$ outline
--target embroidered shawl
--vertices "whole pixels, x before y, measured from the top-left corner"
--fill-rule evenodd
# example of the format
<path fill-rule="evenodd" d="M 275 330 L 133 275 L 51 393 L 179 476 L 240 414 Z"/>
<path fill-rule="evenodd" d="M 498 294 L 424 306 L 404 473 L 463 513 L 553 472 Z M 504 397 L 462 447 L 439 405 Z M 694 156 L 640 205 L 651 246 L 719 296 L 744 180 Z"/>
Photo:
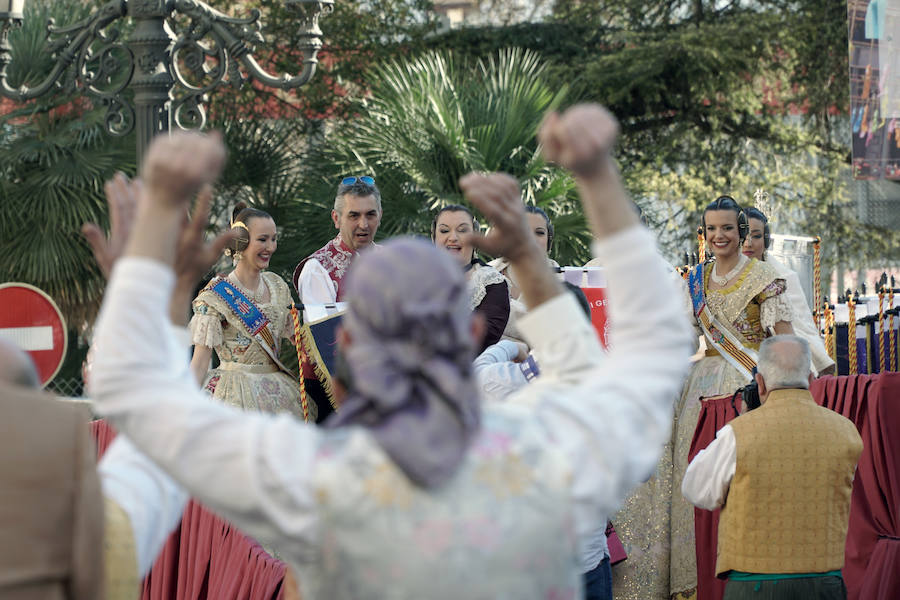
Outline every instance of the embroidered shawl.
<path fill-rule="evenodd" d="M 315 259 L 322 265 L 336 286 L 337 292 L 337 301 L 341 301 L 343 297 L 342 282 L 351 264 L 358 252 L 348 247 L 338 234 L 334 239 L 308 257 L 302 260 L 295 269 L 293 276 L 293 283 L 299 294 L 299 279 L 303 268 L 308 260 Z"/>

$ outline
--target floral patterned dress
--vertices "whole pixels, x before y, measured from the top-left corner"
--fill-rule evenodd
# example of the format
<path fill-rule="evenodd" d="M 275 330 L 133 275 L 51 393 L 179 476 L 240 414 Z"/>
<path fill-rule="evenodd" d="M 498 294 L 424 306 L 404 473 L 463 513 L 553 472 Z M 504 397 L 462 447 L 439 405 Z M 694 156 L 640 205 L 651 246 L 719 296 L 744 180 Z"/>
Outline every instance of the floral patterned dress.
<path fill-rule="evenodd" d="M 208 372 L 204 388 L 223 403 L 246 410 L 273 413 L 287 412 L 303 418 L 298 379 L 280 370 L 257 340 L 253 338 L 225 302 L 213 291 L 205 288 L 193 302 L 194 315 L 189 326 L 194 344 L 214 348 L 221 364 Z M 256 304 L 269 320 L 268 326 L 275 340 L 279 341 L 291 332 L 288 308 L 291 298 L 288 286 L 278 275 L 264 271 L 261 276 L 269 291 L 269 302 Z M 310 412 L 315 412 L 315 403 L 309 403 Z M 232 276 L 230 282 L 240 288 Z"/>
<path fill-rule="evenodd" d="M 581 567 L 573 518 L 572 465 L 527 413 L 511 405 L 495 405 L 485 409 L 481 426 L 456 474 L 444 485 L 431 490 L 414 485 L 368 433 L 355 426 L 325 430 L 312 465 L 317 522 L 314 534 L 318 542 L 298 572 L 302 597 L 327 599 L 468 598 L 534 600 L 574 600 L 582 597 Z M 397 581 L 402 581 L 402 592 L 397 591 Z"/>
<path fill-rule="evenodd" d="M 688 463 L 688 454 L 700 413 L 700 397 L 710 397 L 732 392 L 750 382 L 713 349 L 708 349 L 705 356 L 694 365 L 685 384 L 681 398 L 676 405 L 672 447 L 670 592 L 673 598 L 690 598 L 695 596 L 697 583 L 693 507 L 681 496 L 681 485 Z M 786 291 L 786 283 L 771 265 L 752 258 L 733 284 L 723 289 L 709 291 L 708 283 L 713 264 L 706 265 L 704 275 L 705 294 L 708 306 L 717 319 L 748 348 L 756 351 L 778 321 L 793 321 L 793 311 Z M 698 337 L 702 334 L 699 324 L 693 319 Z"/>

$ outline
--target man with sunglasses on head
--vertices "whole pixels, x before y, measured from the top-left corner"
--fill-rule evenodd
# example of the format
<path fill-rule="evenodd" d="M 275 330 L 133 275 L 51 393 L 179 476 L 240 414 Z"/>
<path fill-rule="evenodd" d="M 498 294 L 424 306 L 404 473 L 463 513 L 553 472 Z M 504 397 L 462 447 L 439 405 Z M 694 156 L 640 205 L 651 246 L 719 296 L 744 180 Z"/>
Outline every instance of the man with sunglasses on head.
<path fill-rule="evenodd" d="M 372 245 L 382 217 L 381 194 L 372 176 L 347 176 L 339 183 L 331 216 L 338 234 L 324 246 L 300 262 L 293 272 L 293 282 L 301 303 L 305 305 L 329 304 L 344 300 L 342 282 L 358 252 Z M 333 409 L 321 384 L 316 377 L 314 369 L 307 360 L 303 374 L 307 391 L 316 402 L 319 410 L 317 421 L 320 422 L 331 413 Z M 308 321 L 309 313 L 304 311 L 304 318 Z"/>

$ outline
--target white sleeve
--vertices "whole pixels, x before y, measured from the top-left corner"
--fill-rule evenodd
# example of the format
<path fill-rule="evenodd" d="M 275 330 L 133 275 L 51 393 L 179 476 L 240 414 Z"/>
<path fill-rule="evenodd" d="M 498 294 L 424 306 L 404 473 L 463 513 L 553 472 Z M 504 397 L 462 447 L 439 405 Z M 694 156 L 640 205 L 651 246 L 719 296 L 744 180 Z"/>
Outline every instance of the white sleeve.
<path fill-rule="evenodd" d="M 730 425 L 725 425 L 717 432 L 715 440 L 697 454 L 690 463 L 683 478 L 681 491 L 685 499 L 698 508 L 709 510 L 720 508 L 724 503 L 736 469 L 736 442 L 733 429 Z"/>
<path fill-rule="evenodd" d="M 337 288 L 326 270 L 319 261 L 314 258 L 310 258 L 305 263 L 298 279 L 298 292 L 301 304 L 324 304 L 336 302 L 337 298 Z"/>
<path fill-rule="evenodd" d="M 502 340 L 496 344 L 490 346 L 477 357 L 473 364 L 474 374 L 484 401 L 488 403 L 505 402 L 513 392 L 529 383 L 519 363 L 511 362 L 518 354 L 518 347 L 514 341 Z"/>
<path fill-rule="evenodd" d="M 104 496 L 114 501 L 128 516 L 134 538 L 138 573 L 141 578 L 149 571 L 170 534 L 178 524 L 189 497 L 187 492 L 149 459 L 138 451 L 125 435 L 118 435 L 104 454 L 98 465 Z M 190 334 L 186 328 L 172 326 L 170 330 L 184 352 L 170 355 L 172 369 L 178 373 L 189 364 Z"/>
<path fill-rule="evenodd" d="M 803 293 L 799 277 L 796 272 L 785 267 L 785 272 L 781 273 L 784 277 L 786 284 L 786 293 L 791 303 L 794 316 L 792 323 L 795 333 L 807 340 L 810 349 L 813 371 L 817 374 L 834 364 L 827 351 L 812 318 L 812 312 Z"/>
<path fill-rule="evenodd" d="M 490 365 L 514 360 L 518 354 L 518 347 L 513 341 L 507 340 L 502 340 L 488 347 L 477 357 L 473 363 L 473 368 L 476 373 L 480 370 Z"/>
<path fill-rule="evenodd" d="M 689 367 L 692 334 L 681 303 L 681 296 L 669 272 L 669 268 L 657 253 L 654 240 L 646 229 L 636 226 L 596 243 L 596 251 L 607 271 L 611 342 L 608 354 L 601 346 L 594 330 L 570 294 L 563 294 L 532 310 L 520 320 L 520 328 L 540 359 L 541 375 L 509 400 L 535 406 L 535 422 L 546 430 L 558 449 L 567 455 L 572 466 L 572 490 L 577 531 L 581 540 L 588 540 L 600 519 L 615 512 L 629 491 L 652 473 L 670 433 L 673 405 Z"/>
<path fill-rule="evenodd" d="M 289 538 L 294 549 L 314 542 L 317 535 L 316 505 L 310 481 L 319 431 L 286 415 L 276 416 L 241 411 L 217 403 L 201 391 L 185 362 L 183 369 L 174 369 L 170 356 L 184 349 L 168 327 L 167 309 L 174 282 L 172 269 L 150 259 L 127 257 L 118 262 L 112 274 L 96 329 L 95 346 L 96 358 L 90 386 L 96 409 L 192 496 L 254 538 L 277 545 Z"/>
<path fill-rule="evenodd" d="M 104 454 L 98 465 L 104 496 L 114 501 L 128 516 L 134 537 L 138 573 L 141 578 L 149 571 L 170 534 L 178 524 L 189 497 L 185 491 L 147 457 L 140 453 L 124 435 L 118 435 Z"/>

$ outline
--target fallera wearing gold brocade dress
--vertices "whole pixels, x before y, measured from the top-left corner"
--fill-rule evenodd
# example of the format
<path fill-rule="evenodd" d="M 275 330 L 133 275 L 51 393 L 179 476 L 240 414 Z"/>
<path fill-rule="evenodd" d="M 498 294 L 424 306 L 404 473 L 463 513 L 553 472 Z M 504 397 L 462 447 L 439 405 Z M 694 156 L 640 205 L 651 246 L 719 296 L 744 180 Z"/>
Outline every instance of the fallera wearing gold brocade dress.
<path fill-rule="evenodd" d="M 680 491 L 683 477 L 688 464 L 688 455 L 700 412 L 700 398 L 732 393 L 749 382 L 743 375 L 707 343 L 707 352 L 692 368 L 679 401 L 676 405 L 673 432 L 672 476 L 670 589 L 673 598 L 688 598 L 696 596 L 697 580 L 694 523 L 694 508 L 683 497 Z M 777 322 L 790 322 L 794 319 L 791 304 L 786 292 L 786 284 L 772 265 L 750 258 L 732 285 L 711 291 L 708 286 L 713 263 L 704 265 L 704 290 L 707 304 L 717 320 L 747 348 L 757 350 Z M 698 337 L 703 333 L 696 318 L 692 318 Z"/>
<path fill-rule="evenodd" d="M 189 325 L 193 343 L 214 348 L 221 365 L 207 372 L 204 388 L 223 403 L 246 410 L 273 413 L 287 412 L 303 418 L 298 379 L 281 370 L 224 300 L 210 288 L 221 278 L 215 278 L 198 296 L 193 303 L 194 315 Z M 288 307 L 292 301 L 287 284 L 276 274 L 263 271 L 260 275 L 269 292 L 269 301 L 255 303 L 268 319 L 268 327 L 278 347 L 283 337 L 288 337 L 292 329 Z M 225 279 L 248 297 L 251 297 L 232 274 Z M 316 403 L 310 403 L 310 411 L 315 412 Z M 312 421 L 316 415 L 310 414 Z"/>

